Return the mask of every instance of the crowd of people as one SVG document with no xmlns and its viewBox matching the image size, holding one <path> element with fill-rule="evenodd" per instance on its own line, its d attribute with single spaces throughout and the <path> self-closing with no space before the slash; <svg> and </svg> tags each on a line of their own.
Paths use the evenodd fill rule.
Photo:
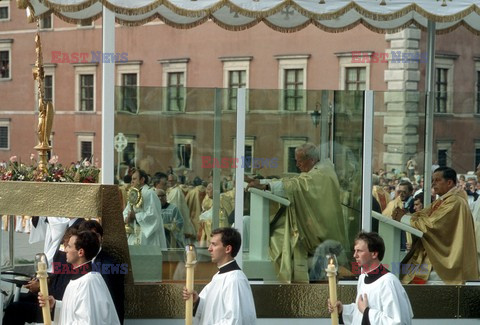
<svg viewBox="0 0 480 325">
<path fill-rule="evenodd" d="M 439 167 L 433 170 L 431 203 L 424 207 L 423 178 L 417 173 L 417 165 L 412 157 L 407 164 L 405 173 L 379 171 L 373 177 L 372 194 L 376 209 L 384 215 L 422 231 L 423 235 L 420 239 L 405 234 L 401 249 L 407 251 L 398 280 L 381 262 L 385 249 L 384 241 L 375 231 L 371 233 L 361 232 L 353 241 L 349 242 L 346 220 L 343 216 L 339 182 L 333 164 L 326 160 L 321 160 L 316 145 L 307 143 L 295 149 L 295 157 L 300 175 L 288 178 L 265 179 L 245 177 L 246 186 L 265 190 L 288 199 L 291 205 L 274 212 L 270 221 L 270 256 L 280 281 L 307 283 L 312 279 L 312 258 L 319 252 L 334 252 L 340 256 L 353 247 L 353 259 L 362 269 L 357 288 L 357 297 L 354 304 L 345 305 L 340 302 L 329 302 L 327 310 L 340 312 L 342 319 L 349 324 L 389 324 L 393 322 L 410 324 L 413 316 L 410 304 L 401 283 L 425 283 L 436 279 L 448 284 L 462 284 L 469 280 L 479 280 L 480 187 L 475 177 L 461 177 L 450 167 Z M 233 227 L 234 195 L 233 183 L 226 185 L 220 196 L 219 229 L 212 229 L 214 185 L 197 178 L 188 186 L 171 170 L 167 173 L 157 172 L 151 177 L 142 169 L 133 169 L 124 179 L 121 188 L 128 245 L 158 246 L 163 249 L 182 248 L 191 242 L 206 247 L 219 271 L 200 294 L 183 290 L 183 299 L 193 298 L 195 306 L 195 318 L 198 324 L 211 324 L 227 320 L 244 324 L 255 324 L 255 306 L 248 280 L 234 260 L 241 247 L 240 234 Z M 123 322 L 123 300 L 119 300 L 123 292 L 113 291 L 111 274 L 90 275 L 77 278 L 69 272 L 54 273 L 54 262 L 68 264 L 72 267 L 83 266 L 88 274 L 92 263 L 104 253 L 101 247 L 102 230 L 98 222 L 77 219 L 32 217 L 30 221 L 30 241 L 45 239 L 45 253 L 51 263 L 48 271 L 52 273 L 51 289 L 52 297 L 39 297 L 40 306 L 47 300 L 65 325 L 85 314 L 107 318 L 106 325 Z M 4 317 L 21 314 L 31 320 L 38 318 L 38 303 L 28 294 L 17 304 L 10 304 Z M 89 297 L 90 284 L 100 292 L 95 298 Z M 33 281 L 26 286 L 35 295 L 38 285 Z M 33 308 L 30 313 L 18 313 L 27 307 Z M 96 310 L 97 306 L 102 306 L 103 314 Z M 13 319 L 7 318 L 9 324 L 16 324 Z"/>
</svg>

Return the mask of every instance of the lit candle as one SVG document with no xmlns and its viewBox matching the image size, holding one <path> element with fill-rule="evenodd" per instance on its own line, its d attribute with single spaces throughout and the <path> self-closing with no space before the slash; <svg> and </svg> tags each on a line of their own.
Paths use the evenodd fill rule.
<svg viewBox="0 0 480 325">
<path fill-rule="evenodd" d="M 37 254 L 36 258 L 37 262 L 36 264 L 37 270 L 37 277 L 39 281 L 40 287 L 40 291 L 45 299 L 45 303 L 42 308 L 43 320 L 45 325 L 51 325 L 51 321 L 50 306 L 48 298 L 49 297 L 47 281 L 47 265 L 45 261 L 46 257 L 42 252 L 41 254 Z"/>
<path fill-rule="evenodd" d="M 336 277 L 336 273 L 337 269 L 335 263 L 335 259 L 333 256 L 328 259 L 328 264 L 326 270 L 327 275 L 329 284 L 329 295 L 330 303 L 333 307 L 333 311 L 331 314 L 331 321 L 332 325 L 338 325 L 338 311 L 336 306 L 337 298 Z"/>
<path fill-rule="evenodd" d="M 196 257 L 195 246 L 189 244 L 186 248 L 186 265 L 185 263 L 186 271 L 186 288 L 189 293 L 193 292 L 194 282 L 194 268 L 196 261 Z M 193 317 L 193 296 L 192 294 L 188 300 L 186 300 L 185 319 L 185 325 L 192 325 Z"/>
</svg>

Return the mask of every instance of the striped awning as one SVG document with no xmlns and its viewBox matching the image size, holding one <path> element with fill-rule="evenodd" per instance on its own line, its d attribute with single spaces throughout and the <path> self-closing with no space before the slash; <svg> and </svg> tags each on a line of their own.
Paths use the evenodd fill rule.
<svg viewBox="0 0 480 325">
<path fill-rule="evenodd" d="M 445 33 L 462 26 L 480 36 L 480 0 L 419 0 L 413 1 L 391 0 L 369 0 L 357 1 L 335 0 L 16 0 L 20 8 L 30 7 L 36 17 L 52 13 L 66 21 L 74 23 L 101 17 L 103 5 L 115 13 L 116 22 L 123 25 L 140 25 L 158 19 L 175 28 L 192 28 L 210 20 L 228 30 L 242 30 L 263 23 L 276 30 L 283 32 L 292 32 L 300 30 L 312 24 L 325 31 L 338 32 L 348 30 L 360 24 L 376 32 L 395 32 L 413 24 L 422 29 L 426 29 L 428 20 L 436 22 L 436 33 Z"/>
</svg>

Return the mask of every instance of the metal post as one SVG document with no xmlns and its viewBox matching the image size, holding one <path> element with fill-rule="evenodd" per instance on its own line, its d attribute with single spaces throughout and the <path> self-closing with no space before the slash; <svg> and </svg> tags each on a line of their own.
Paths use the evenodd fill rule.
<svg viewBox="0 0 480 325">
<path fill-rule="evenodd" d="M 213 151 L 214 161 L 221 162 L 221 132 L 222 116 L 221 111 L 222 89 L 215 89 L 214 108 L 214 136 Z M 214 164 L 213 173 L 213 190 L 212 221 L 212 230 L 213 230 L 219 227 L 220 194 L 220 168 Z"/>
<path fill-rule="evenodd" d="M 425 148 L 424 171 L 424 206 L 430 205 L 431 201 L 431 178 L 432 172 L 431 168 L 433 160 L 433 128 L 434 106 L 434 86 L 435 64 L 435 41 L 436 37 L 435 33 L 436 27 L 436 23 L 430 20 L 428 21 L 427 40 L 427 56 L 426 79 L 426 90 L 425 94 L 426 98 L 425 117 Z"/>
<path fill-rule="evenodd" d="M 102 62 L 102 147 L 101 180 L 102 184 L 106 184 L 110 185 L 114 184 L 114 96 L 115 62 Z M 103 6 L 102 30 L 103 42 L 102 40 L 103 53 L 115 53 L 115 14 Z"/>
<path fill-rule="evenodd" d="M 245 131 L 246 109 L 246 88 L 239 88 L 237 94 L 237 109 L 236 132 L 236 158 L 241 159 L 245 153 Z M 243 222 L 244 200 L 244 191 L 243 187 L 244 181 L 244 165 L 241 163 L 237 163 L 237 167 L 235 170 L 235 228 L 239 231 L 243 239 Z M 238 254 L 236 258 L 237 263 L 242 269 L 243 261 L 243 254 Z M 240 253 L 244 250 L 241 248 Z"/>
<path fill-rule="evenodd" d="M 365 91 L 364 98 L 363 137 L 363 155 L 362 178 L 362 229 L 366 231 L 371 231 L 372 221 L 371 222 L 372 200 L 372 170 L 373 136 L 374 101 L 373 91 Z"/>
</svg>

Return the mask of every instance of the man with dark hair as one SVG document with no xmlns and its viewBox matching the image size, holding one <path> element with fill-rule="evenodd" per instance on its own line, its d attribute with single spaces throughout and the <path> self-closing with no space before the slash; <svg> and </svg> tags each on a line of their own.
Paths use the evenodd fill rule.
<svg viewBox="0 0 480 325">
<path fill-rule="evenodd" d="M 338 309 L 341 324 L 366 325 L 372 324 L 379 325 L 399 324 L 406 325 L 411 324 L 413 314 L 409 300 L 405 291 L 397 277 L 391 273 L 381 264 L 385 251 L 385 247 L 383 239 L 376 232 L 360 232 L 355 239 L 354 256 L 357 264 L 361 269 L 361 273 L 357 286 L 357 293 L 356 302 L 345 306 L 339 300 L 334 304 Z M 334 312 L 332 305 L 328 300 L 328 308 L 330 313 Z"/>
<path fill-rule="evenodd" d="M 128 272 L 128 267 L 127 263 L 121 264 L 107 251 L 102 247 L 103 233 L 103 228 L 99 222 L 94 220 L 84 220 L 80 225 L 78 231 L 90 231 L 98 235 L 100 244 L 100 247 L 98 252 L 92 261 L 92 270 L 101 274 L 108 288 L 115 306 L 120 323 L 123 324 L 124 318 L 124 301 L 125 295 L 124 291 L 125 289 L 124 280 L 126 272 Z"/>
<path fill-rule="evenodd" d="M 131 202 L 133 196 L 131 194 L 127 205 L 123 212 L 124 220 L 133 230 L 128 236 L 128 245 L 142 245 L 159 246 L 163 249 L 167 248 L 162 218 L 161 217 L 161 203 L 153 189 L 149 188 L 148 183 L 148 175 L 142 169 L 136 169 L 132 175 L 131 186 L 140 192 L 141 197 L 141 201 Z"/>
<path fill-rule="evenodd" d="M 55 318 L 54 320 L 57 325 L 80 324 L 100 324 L 111 325 L 120 324 L 113 302 L 105 282 L 100 274 L 96 272 L 92 272 L 91 260 L 95 257 L 98 252 L 100 245 L 98 235 L 90 231 L 82 231 L 84 232 L 73 233 L 69 240 L 66 248 L 67 262 L 73 265 L 73 269 L 71 271 L 73 275 L 71 280 L 66 289 L 62 300 L 55 300 L 53 296 L 48 297 L 51 309 L 55 308 Z M 39 292 L 39 302 L 40 306 L 44 306 L 46 299 Z"/>
<path fill-rule="evenodd" d="M 183 299 L 187 300 L 193 295 L 195 321 L 193 322 L 198 325 L 225 324 L 252 325 L 256 324 L 256 315 L 252 292 L 247 278 L 234 259 L 241 247 L 241 237 L 239 232 L 233 228 L 219 228 L 212 231 L 210 244 L 208 250 L 211 256 L 212 262 L 216 263 L 219 271 L 199 294 L 195 291 L 189 293 L 185 287 L 183 290 Z"/>
<path fill-rule="evenodd" d="M 393 214 L 393 218 L 409 225 L 423 232 L 423 237 L 413 243 L 412 248 L 403 261 L 408 267 L 404 268 L 407 274 L 402 274 L 402 283 L 424 283 L 428 280 L 441 280 L 448 284 L 461 284 L 468 280 L 478 280 L 479 276 L 477 263 L 476 246 L 473 218 L 468 204 L 465 191 L 456 187 L 457 176 L 454 169 L 447 167 L 438 167 L 432 175 L 432 187 L 439 198 L 422 210 L 411 215 L 405 215 L 405 211 L 401 209 L 396 209 Z"/>
</svg>

